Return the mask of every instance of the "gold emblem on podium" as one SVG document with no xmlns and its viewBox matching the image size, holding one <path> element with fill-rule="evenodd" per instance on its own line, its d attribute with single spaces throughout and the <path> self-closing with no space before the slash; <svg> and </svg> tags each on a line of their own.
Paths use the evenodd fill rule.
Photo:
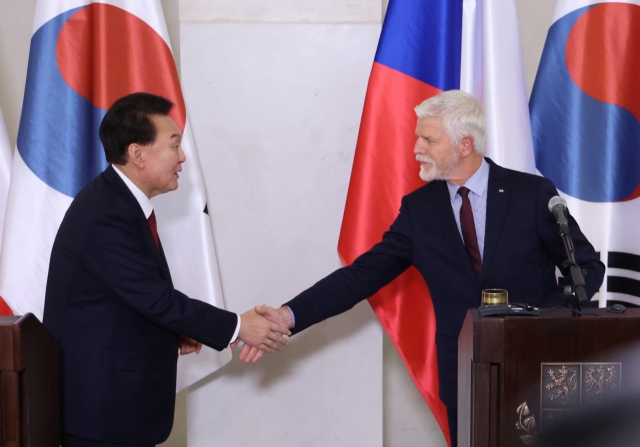
<svg viewBox="0 0 640 447">
<path fill-rule="evenodd" d="M 579 367 L 563 365 L 559 367 L 555 366 L 547 366 L 543 376 L 544 388 L 547 392 L 547 397 L 552 407 L 566 408 L 575 406 L 579 403 L 578 382 L 578 377 Z"/>
<path fill-rule="evenodd" d="M 570 411 L 582 405 L 599 402 L 619 392 L 621 383 L 621 363 L 550 363 L 541 365 L 541 425 L 548 421 L 560 419 Z"/>
<path fill-rule="evenodd" d="M 620 372 L 620 366 L 613 364 L 592 364 L 588 365 L 583 365 L 583 399 L 588 403 L 599 402 L 604 399 L 610 394 L 616 393 L 620 387 L 620 382 L 619 378 Z"/>
<path fill-rule="evenodd" d="M 568 415 L 582 405 L 587 405 L 600 402 L 619 393 L 621 388 L 621 363 L 542 363 L 541 368 L 541 398 L 540 425 L 553 421 L 561 421 Z M 532 445 L 536 434 L 536 421 L 534 416 L 530 414 L 529 404 L 525 401 L 520 404 L 516 410 L 518 416 L 515 425 L 520 434 L 521 441 L 526 445 Z"/>
<path fill-rule="evenodd" d="M 520 438 L 525 445 L 533 445 L 534 439 L 536 424 L 535 416 L 531 415 L 526 401 L 523 401 L 518 407 L 516 411 L 518 415 L 518 419 L 516 422 L 516 429 L 524 431 L 524 434 L 520 434 Z"/>
</svg>

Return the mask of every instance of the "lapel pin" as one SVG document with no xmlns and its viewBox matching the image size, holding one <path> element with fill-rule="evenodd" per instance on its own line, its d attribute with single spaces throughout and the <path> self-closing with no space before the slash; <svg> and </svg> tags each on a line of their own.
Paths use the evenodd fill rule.
<svg viewBox="0 0 640 447">
<path fill-rule="evenodd" d="M 499 189 L 499 193 L 504 193 L 504 189 Z"/>
</svg>

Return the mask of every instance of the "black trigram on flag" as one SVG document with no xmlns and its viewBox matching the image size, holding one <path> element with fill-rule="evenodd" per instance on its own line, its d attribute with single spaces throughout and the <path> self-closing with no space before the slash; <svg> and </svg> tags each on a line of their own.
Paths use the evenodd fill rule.
<svg viewBox="0 0 640 447">
<path fill-rule="evenodd" d="M 621 276 L 607 275 L 607 292 L 619 293 L 629 295 L 640 298 L 640 280 L 630 278 Z M 635 254 L 620 252 L 608 252 L 607 269 L 617 269 L 640 273 L 640 256 Z"/>
</svg>

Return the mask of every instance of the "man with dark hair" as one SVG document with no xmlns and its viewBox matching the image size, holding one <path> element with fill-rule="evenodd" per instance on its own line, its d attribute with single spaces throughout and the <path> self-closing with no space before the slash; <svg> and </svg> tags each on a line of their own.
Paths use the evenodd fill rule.
<svg viewBox="0 0 640 447">
<path fill-rule="evenodd" d="M 182 132 L 168 115 L 173 103 L 163 98 L 145 93 L 136 93 L 117 100 L 107 113 L 100 127 L 100 137 L 110 166 L 77 195 L 67 212 L 58 231 L 52 251 L 45 300 L 44 323 L 59 342 L 61 369 L 62 447 L 149 446 L 165 441 L 173 424 L 178 349 L 183 354 L 200 351 L 202 344 L 221 351 L 237 339 L 270 353 L 287 343 L 283 336 L 288 330 L 251 311 L 239 315 L 190 298 L 173 288 L 170 273 L 158 235 L 151 197 L 178 189 L 179 172 L 186 158 L 181 146 Z"/>
<path fill-rule="evenodd" d="M 145 93 L 134 93 L 118 100 L 113 104 L 101 123 L 99 134 L 105 153 L 107 162 L 118 165 L 125 165 L 127 161 L 127 156 L 126 152 L 129 144 L 134 142 L 141 145 L 147 145 L 154 142 L 157 130 L 151 120 L 150 115 L 157 115 L 168 116 L 174 105 L 166 98 Z"/>
</svg>

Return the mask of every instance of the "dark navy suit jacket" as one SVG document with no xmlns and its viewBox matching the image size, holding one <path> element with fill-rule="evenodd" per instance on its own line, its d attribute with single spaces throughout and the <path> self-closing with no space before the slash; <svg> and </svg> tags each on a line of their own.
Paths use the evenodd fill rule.
<svg viewBox="0 0 640 447">
<path fill-rule="evenodd" d="M 173 288 L 170 273 L 163 251 L 157 249 L 147 221 L 136 199 L 113 168 L 109 167 L 78 194 L 68 210 L 58 231 L 52 250 L 45 300 L 44 324 L 59 341 L 61 359 L 62 431 L 76 436 L 110 443 L 148 445 L 162 443 L 168 436 L 173 424 L 179 334 L 183 334 L 217 350 L 222 350 L 228 345 L 237 324 L 237 315 L 190 298 Z"/>
<path fill-rule="evenodd" d="M 450 408 L 457 407 L 457 340 L 467 310 L 480 306 L 482 289 L 503 288 L 508 290 L 510 302 L 526 302 L 542 307 L 562 305 L 562 288 L 556 280 L 555 268 L 561 266 L 566 257 L 558 226 L 548 208 L 549 199 L 558 193 L 549 179 L 502 168 L 488 159 L 490 165 L 482 278 L 478 279 L 466 252 L 456 224 L 447 186 L 444 181 L 431 182 L 403 198 L 398 217 L 379 243 L 355 260 L 351 266 L 337 270 L 287 303 L 295 315 L 295 327 L 292 332 L 299 332 L 318 322 L 352 308 L 358 302 L 369 297 L 412 265 L 419 270 L 429 287 L 436 316 L 436 341 L 438 356 L 441 400 Z M 570 217 L 570 232 L 575 245 L 575 259 L 587 272 L 586 287 L 589 298 L 600 288 L 605 270 L 598 255 L 582 233 L 574 219 Z"/>
</svg>

